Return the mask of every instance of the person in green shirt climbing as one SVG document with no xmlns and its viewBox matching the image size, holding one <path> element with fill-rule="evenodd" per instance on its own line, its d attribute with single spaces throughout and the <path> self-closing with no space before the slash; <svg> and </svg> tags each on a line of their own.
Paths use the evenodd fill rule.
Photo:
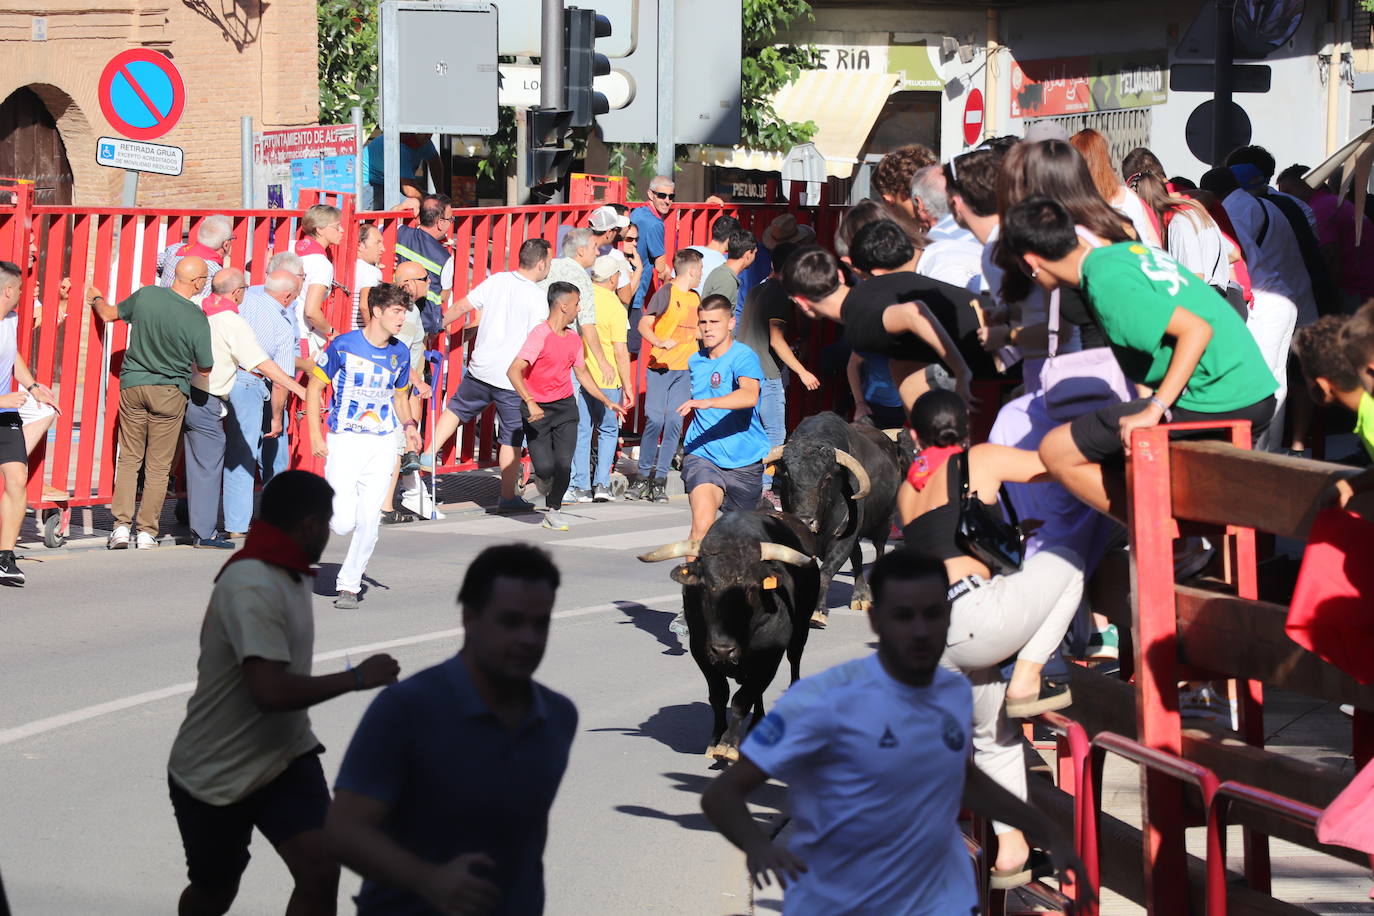
<svg viewBox="0 0 1374 916">
<path fill-rule="evenodd" d="M 1126 515 L 1125 478 L 1116 471 L 1129 453 L 1131 432 L 1166 422 L 1250 421 L 1252 438 L 1264 432 L 1274 412 L 1277 383 L 1247 327 L 1225 299 L 1167 255 L 1134 241 L 1096 247 L 1091 237 L 1081 237 L 1067 209 L 1049 198 L 1035 195 L 1010 208 L 1002 223 L 1001 241 L 1038 285 L 1050 292 L 1062 285 L 1080 288 L 1126 377 L 1149 395 L 1097 409 L 1051 431 L 1040 444 L 1040 456 L 1052 476 L 1083 502 L 1124 522 Z"/>
</svg>

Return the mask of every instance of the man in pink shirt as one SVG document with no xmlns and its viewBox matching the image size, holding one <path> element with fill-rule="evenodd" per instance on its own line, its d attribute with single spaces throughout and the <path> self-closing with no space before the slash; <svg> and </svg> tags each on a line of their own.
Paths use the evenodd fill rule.
<svg viewBox="0 0 1374 916">
<path fill-rule="evenodd" d="M 1311 209 L 1316 220 L 1315 232 L 1333 281 L 1342 293 L 1344 312 L 1351 313 L 1374 294 L 1374 224 L 1368 216 L 1360 215 L 1361 228 L 1359 243 L 1356 243 L 1357 210 L 1348 198 L 1340 199 L 1324 187 L 1313 189 L 1301 178 L 1308 170 L 1306 166 L 1295 165 L 1281 172 L 1276 183 L 1280 192 L 1299 199 Z"/>
<path fill-rule="evenodd" d="M 624 418 L 626 408 L 605 396 L 585 366 L 581 336 L 567 329 L 579 310 L 580 292 L 573 283 L 558 281 L 548 287 L 549 318 L 534 327 L 506 373 L 522 403 L 521 408 L 526 443 L 536 474 L 545 490 L 547 512 L 541 526 L 553 530 L 567 531 L 570 526 L 560 510 L 570 480 L 571 466 L 577 438 L 578 414 L 571 378 L 575 372 L 584 392 Z"/>
</svg>

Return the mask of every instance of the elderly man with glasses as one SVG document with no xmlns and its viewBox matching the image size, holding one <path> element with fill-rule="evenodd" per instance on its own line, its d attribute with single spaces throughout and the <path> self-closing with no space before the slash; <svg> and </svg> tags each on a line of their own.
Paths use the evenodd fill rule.
<svg viewBox="0 0 1374 916">
<path fill-rule="evenodd" d="M 199 372 L 190 378 L 191 391 L 185 417 L 185 446 L 188 513 L 195 548 L 232 549 L 233 541 L 221 535 L 216 526 L 225 464 L 226 436 L 223 420 L 229 414 L 228 399 L 241 372 L 259 376 L 303 399 L 305 390 L 260 347 L 255 332 L 240 313 L 247 286 L 242 271 L 227 267 L 216 274 L 211 291 L 201 303 L 210 327 L 213 364 L 208 372 Z"/>
</svg>

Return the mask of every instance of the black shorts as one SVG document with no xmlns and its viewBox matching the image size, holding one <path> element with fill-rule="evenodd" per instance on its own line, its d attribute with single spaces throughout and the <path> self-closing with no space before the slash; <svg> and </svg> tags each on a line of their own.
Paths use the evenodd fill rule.
<svg viewBox="0 0 1374 916">
<path fill-rule="evenodd" d="M 257 828 L 276 847 L 306 832 L 323 828 L 331 798 L 319 758 L 323 748 L 319 748 L 297 758 L 276 778 L 238 802 L 220 806 L 201 801 L 179 786 L 169 773 L 168 780 L 171 800 L 185 850 L 189 880 L 193 884 L 210 892 L 226 892 L 235 889 L 250 859 L 249 845 L 253 828 Z"/>
<path fill-rule="evenodd" d="M 522 401 L 514 391 L 489 384 L 468 373 L 463 378 L 457 390 L 447 403 L 446 408 L 457 415 L 461 421 L 466 422 L 475 418 L 490 404 L 495 403 L 498 420 L 497 440 L 500 444 L 518 446 L 523 442 L 523 424 L 521 412 Z"/>
<path fill-rule="evenodd" d="M 27 452 L 22 430 L 22 422 L 19 413 L 14 411 L 0 412 L 0 465 L 17 462 L 27 464 Z"/>
<path fill-rule="evenodd" d="M 1123 459 L 1123 448 L 1119 431 L 1120 419 L 1143 410 L 1151 404 L 1148 397 L 1102 408 L 1074 419 L 1070 425 L 1073 442 L 1083 456 L 1093 463 L 1120 463 Z M 1200 413 L 1175 406 L 1170 412 L 1168 422 L 1178 423 L 1193 422 L 1214 422 L 1230 420 L 1250 420 L 1252 443 L 1266 430 L 1277 404 L 1272 395 L 1252 405 L 1226 413 Z M 1213 430 L 1171 432 L 1170 439 L 1203 438 L 1216 438 L 1219 434 Z"/>
<path fill-rule="evenodd" d="M 756 509 L 762 497 L 762 463 L 758 462 L 738 468 L 728 469 L 720 468 L 705 458 L 691 454 L 684 456 L 681 474 L 685 490 L 689 493 L 698 486 L 706 484 L 714 485 L 725 491 L 721 511 L 748 511 Z"/>
</svg>

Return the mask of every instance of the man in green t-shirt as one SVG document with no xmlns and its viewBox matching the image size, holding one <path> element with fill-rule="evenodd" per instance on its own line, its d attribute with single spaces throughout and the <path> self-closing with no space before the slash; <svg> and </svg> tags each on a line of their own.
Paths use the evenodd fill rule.
<svg viewBox="0 0 1374 916">
<path fill-rule="evenodd" d="M 723 295 L 730 303 L 738 320 L 741 313 L 738 300 L 739 282 L 739 275 L 753 264 L 756 254 L 757 242 L 753 234 L 747 230 L 740 229 L 732 232 L 727 242 L 726 261 L 714 269 L 705 279 L 701 291 L 701 301 L 712 295 Z"/>
<path fill-rule="evenodd" d="M 190 299 L 204 288 L 208 273 L 207 263 L 199 256 L 187 256 L 176 265 L 172 287 L 149 286 L 141 288 L 113 307 L 100 295 L 91 300 L 92 311 L 106 323 L 120 318 L 134 325 L 120 374 L 118 453 L 112 510 L 116 520 L 106 547 L 121 550 L 129 546 L 140 469 L 144 475 L 142 499 L 137 518 L 137 549 L 156 548 L 160 516 L 188 399 L 191 371 L 209 374 L 214 364 L 208 316 Z"/>
<path fill-rule="evenodd" d="M 1217 292 L 1163 253 L 1133 241 L 1098 247 L 1078 236 L 1073 219 L 1060 203 L 1037 195 L 1012 207 L 1002 221 L 1001 243 L 1022 261 L 1023 268 L 1044 290 L 1051 291 L 1062 285 L 1080 288 L 1127 379 L 1150 392 L 1146 397 L 1093 410 L 1049 432 L 1040 444 L 1039 455 L 1052 475 L 1081 501 L 1124 521 L 1126 512 L 1124 477 L 1117 473 L 1104 475 L 1103 464 L 1119 465 L 1123 454 L 1129 454 L 1131 432 L 1166 422 L 1250 421 L 1252 438 L 1263 433 L 1274 413 L 1277 383 L 1246 325 Z"/>
</svg>

